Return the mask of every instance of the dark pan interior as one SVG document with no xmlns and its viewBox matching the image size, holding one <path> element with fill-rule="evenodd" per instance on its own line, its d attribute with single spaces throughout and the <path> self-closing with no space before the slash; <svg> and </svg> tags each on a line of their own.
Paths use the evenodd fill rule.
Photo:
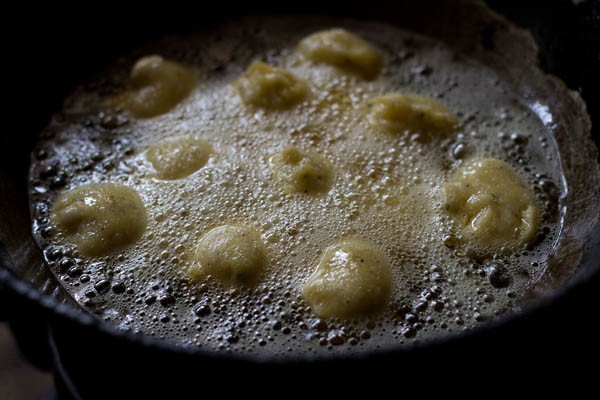
<svg viewBox="0 0 600 400">
<path fill-rule="evenodd" d="M 51 274 L 40 273 L 41 257 L 31 237 L 26 185 L 29 154 L 38 133 L 74 86 L 89 77 L 103 65 L 132 48 L 168 33 L 202 30 L 235 13 L 244 14 L 245 9 L 218 6 L 210 10 L 185 9 L 138 11 L 98 8 L 92 18 L 86 18 L 88 11 L 74 12 L 81 17 L 49 10 L 47 14 L 40 10 L 22 25 L 23 31 L 35 30 L 35 35 L 20 35 L 16 31 L 6 53 L 10 55 L 8 82 L 11 108 L 5 115 L 8 127 L 0 137 L 0 263 L 34 284 L 37 293 L 0 268 L 6 292 L 0 304 L 0 317 L 10 316 L 16 329 L 36 338 L 41 347 L 29 352 L 39 365 L 49 366 L 48 351 L 53 351 L 55 368 L 66 367 L 75 382 L 85 382 L 87 374 L 100 373 L 107 367 L 116 375 L 126 376 L 129 366 L 116 363 L 110 357 L 126 356 L 138 367 L 157 364 L 175 366 L 173 371 L 147 371 L 147 377 L 169 376 L 173 374 L 194 375 L 185 369 L 197 365 L 197 355 L 204 356 L 203 362 L 210 360 L 213 373 L 226 371 L 234 365 L 241 370 L 249 368 L 246 361 L 172 350 L 145 339 L 133 339 L 116 334 L 109 328 L 101 329 L 86 315 L 74 320 L 64 306 L 56 313 L 52 302 L 41 302 L 50 308 L 43 312 L 37 301 L 40 292 L 62 299 L 63 293 L 55 288 Z M 565 346 L 573 353 L 599 352 L 589 315 L 595 308 L 595 294 L 600 288 L 600 275 L 596 272 L 600 258 L 600 230 L 597 226 L 592 238 L 587 244 L 579 278 L 574 281 L 575 289 L 565 291 L 527 314 L 527 318 L 513 318 L 476 334 L 410 352 L 379 354 L 367 360 L 352 360 L 330 361 L 329 368 L 349 369 L 353 361 L 360 361 L 362 365 L 381 365 L 398 359 L 399 354 L 418 365 L 432 359 L 454 358 L 464 355 L 475 358 L 482 350 L 501 360 L 522 352 L 534 357 L 549 357 Z M 597 72 L 600 68 L 598 57 L 600 37 L 599 3 L 591 0 L 576 8 L 570 1 L 552 2 L 552 7 L 545 2 L 490 1 L 491 5 L 516 22 L 531 29 L 541 47 L 541 61 L 544 68 L 562 78 L 571 89 L 578 90 L 586 101 L 592 120 L 594 142 L 600 144 L 600 84 Z M 362 7 L 349 5 L 343 10 L 333 6 L 326 13 L 371 17 L 382 16 L 382 10 L 371 8 L 365 12 Z M 85 342 L 97 345 L 84 347 L 92 363 L 86 366 L 85 373 L 74 368 L 81 361 L 77 346 Z M 323 11 L 323 7 L 308 3 L 302 12 Z M 272 11 L 269 5 L 253 4 L 242 7 Z M 49 324 L 54 347 L 46 347 Z M 270 373 L 279 374 L 277 364 L 268 366 Z M 293 367 L 300 371 L 306 364 L 300 363 Z M 61 361 L 55 360 L 60 352 Z"/>
</svg>

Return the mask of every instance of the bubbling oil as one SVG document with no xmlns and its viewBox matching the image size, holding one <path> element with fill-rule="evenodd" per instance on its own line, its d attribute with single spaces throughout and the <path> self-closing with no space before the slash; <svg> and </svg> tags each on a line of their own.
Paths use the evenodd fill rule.
<svg viewBox="0 0 600 400">
<path fill-rule="evenodd" d="M 561 227 L 557 200 L 563 190 L 556 152 L 542 122 L 491 69 L 452 51 L 439 42 L 382 23 L 328 18 L 253 17 L 227 24 L 208 34 L 169 38 L 131 53 L 73 93 L 42 134 L 32 157 L 30 196 L 35 235 L 49 265 L 67 291 L 91 314 L 125 329 L 162 338 L 181 345 L 263 355 L 356 352 L 412 344 L 471 329 L 502 314 L 519 310 L 519 295 L 542 274 Z M 543 216 L 536 242 L 525 251 L 476 259 L 465 254 L 441 205 L 441 188 L 449 171 L 464 160 L 491 156 L 509 163 L 535 191 Z M 392 300 L 382 313 L 356 320 L 318 319 L 301 297 L 302 288 L 329 245 L 352 236 L 376 244 L 390 262 L 393 278 Z M 83 184 L 113 181 L 136 189 L 147 208 L 148 229 L 137 243 L 113 255 L 87 259 L 57 234 L 48 217 L 57 195 Z M 224 287 L 210 280 L 193 283 L 186 274 L 190 255 L 204 234 L 217 226 L 234 224 L 253 226 L 264 242 L 269 261 L 258 286 Z M 196 87 L 186 99 L 167 113 L 148 119 L 135 119 L 124 112 L 104 107 L 103 99 L 122 90 L 129 69 L 140 55 L 157 54 L 195 68 L 199 77 Z M 362 110 L 370 98 L 397 91 L 429 96 L 446 104 L 459 118 L 457 133 L 423 144 L 415 134 L 380 135 L 372 132 Z M 383 51 L 386 64 L 377 80 L 366 81 L 326 65 L 302 62 L 294 51 L 297 42 L 314 31 L 340 26 L 365 38 Z M 293 109 L 272 111 L 245 108 L 231 84 L 257 58 L 286 69 L 310 84 L 310 97 Z M 325 195 L 313 196 L 283 191 L 274 181 L 270 158 L 289 146 L 320 154 L 333 168 L 331 186 Z M 170 137 L 189 136 L 208 142 L 212 151 L 204 166 L 183 179 L 159 180 L 146 154 L 148 148 Z"/>
</svg>

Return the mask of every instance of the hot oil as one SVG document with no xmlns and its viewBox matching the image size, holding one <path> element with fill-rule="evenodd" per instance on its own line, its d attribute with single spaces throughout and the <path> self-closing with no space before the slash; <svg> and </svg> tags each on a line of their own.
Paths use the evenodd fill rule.
<svg viewBox="0 0 600 400">
<path fill-rule="evenodd" d="M 142 332 L 183 345 L 247 353 L 282 354 L 363 351 L 424 341 L 475 327 L 507 312 L 517 310 L 519 295 L 542 274 L 560 228 L 557 200 L 563 188 L 557 158 L 546 128 L 528 106 L 515 97 L 492 69 L 453 53 L 442 44 L 380 23 L 337 19 L 249 18 L 222 27 L 212 34 L 167 39 L 125 57 L 91 83 L 78 88 L 43 133 L 33 157 L 30 179 L 34 231 L 48 262 L 68 292 L 91 313 L 122 328 Z M 448 171 L 462 160 L 489 155 L 510 163 L 537 193 L 544 216 L 538 240 L 530 249 L 513 255 L 472 259 L 458 245 L 441 204 L 441 188 Z M 391 303 L 384 312 L 369 319 L 349 321 L 317 318 L 300 296 L 301 288 L 329 244 L 346 237 L 360 237 L 377 244 L 391 262 L 395 288 Z M 137 244 L 111 256 L 87 259 L 53 233 L 48 212 L 55 197 L 66 190 L 92 182 L 118 182 L 137 189 L 150 215 L 147 231 Z M 195 245 L 202 235 L 218 225 L 240 223 L 257 228 L 269 252 L 269 265 L 259 285 L 252 288 L 224 288 L 209 280 L 192 284 L 185 272 Z M 102 98 L 118 91 L 136 57 L 156 53 L 198 68 L 199 84 L 188 99 L 167 114 L 140 121 L 101 106 Z M 418 93 L 441 100 L 460 117 L 458 134 L 424 143 L 417 135 L 377 135 L 364 121 L 364 104 L 372 97 L 394 91 Z M 301 62 L 292 49 L 308 33 L 334 26 L 342 26 L 375 44 L 386 53 L 386 67 L 378 80 L 367 82 L 325 66 Z M 230 84 L 256 58 L 288 69 L 311 84 L 311 99 L 293 110 L 269 112 L 246 109 Z M 335 168 L 332 189 L 324 196 L 287 195 L 274 182 L 268 158 L 290 144 L 325 156 Z M 167 181 L 155 179 L 145 153 L 148 146 L 170 136 L 194 135 L 210 142 L 214 150 L 206 166 L 185 179 Z"/>
</svg>

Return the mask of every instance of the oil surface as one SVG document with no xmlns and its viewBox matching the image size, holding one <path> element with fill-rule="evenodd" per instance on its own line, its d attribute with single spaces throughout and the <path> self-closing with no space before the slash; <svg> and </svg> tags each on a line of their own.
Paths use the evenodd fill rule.
<svg viewBox="0 0 600 400">
<path fill-rule="evenodd" d="M 543 123 L 523 102 L 515 98 L 493 70 L 451 51 L 442 44 L 382 23 L 326 18 L 274 18 L 253 17 L 230 23 L 209 34 L 169 38 L 132 53 L 74 92 L 43 133 L 31 160 L 30 197 L 36 237 L 49 264 L 67 290 L 89 312 L 124 329 L 139 331 L 183 345 L 259 354 L 306 354 L 328 352 L 366 351 L 423 341 L 472 328 L 504 313 L 518 310 L 518 297 L 541 273 L 560 230 L 557 199 L 562 191 L 557 155 Z M 513 255 L 471 259 L 456 244 L 451 225 L 441 206 L 441 188 L 449 170 L 463 160 L 486 156 L 505 160 L 536 192 L 544 218 L 536 242 L 529 249 Z M 384 312 L 369 319 L 349 321 L 317 318 L 301 297 L 301 289 L 329 245 L 346 237 L 360 237 L 375 243 L 391 262 L 394 284 L 392 300 Z M 134 245 L 107 257 L 85 258 L 57 235 L 48 218 L 55 196 L 69 189 L 93 182 L 117 182 L 137 189 L 146 207 L 149 221 L 145 235 Z M 245 224 L 256 228 L 266 245 L 270 262 L 260 284 L 254 288 L 225 289 L 213 282 L 191 283 L 186 274 L 189 255 L 204 232 L 223 224 Z M 102 99 L 121 90 L 134 60 L 146 54 L 155 54 L 196 67 L 199 83 L 189 97 L 165 115 L 140 120 L 102 106 Z M 448 138 L 423 143 L 412 135 L 375 135 L 364 120 L 364 105 L 370 98 L 394 91 L 415 93 L 439 99 L 458 115 L 459 131 Z M 385 53 L 385 66 L 379 79 L 367 82 L 325 65 L 302 62 L 294 52 L 295 45 L 308 34 L 331 27 L 343 27 L 370 41 Z M 311 85 L 311 98 L 297 108 L 275 112 L 249 110 L 242 103 L 230 84 L 257 58 L 287 69 Z M 274 181 L 269 159 L 288 145 L 320 154 L 333 164 L 334 176 L 330 191 L 324 197 L 285 193 Z M 146 156 L 147 148 L 165 138 L 188 134 L 209 142 L 214 150 L 204 167 L 182 180 L 159 180 Z"/>
</svg>

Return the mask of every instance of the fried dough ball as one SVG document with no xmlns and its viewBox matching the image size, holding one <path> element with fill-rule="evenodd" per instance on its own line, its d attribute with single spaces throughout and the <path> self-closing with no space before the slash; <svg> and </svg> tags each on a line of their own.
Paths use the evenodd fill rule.
<svg viewBox="0 0 600 400">
<path fill-rule="evenodd" d="M 128 84 L 128 90 L 108 100 L 109 105 L 120 106 L 124 108 L 137 118 L 149 118 L 166 113 L 187 97 L 196 85 L 196 74 L 192 69 L 175 62 L 169 61 L 158 55 L 149 55 L 141 58 L 136 62 L 131 71 Z"/>
<path fill-rule="evenodd" d="M 267 263 L 267 252 L 259 234 L 252 228 L 241 225 L 224 225 L 211 230 L 200 239 L 191 258 L 191 264 L 188 270 L 189 275 L 193 281 L 198 282 L 209 277 L 215 279 L 225 286 L 241 285 L 248 286 L 257 283 Z"/>
<path fill-rule="evenodd" d="M 302 193 L 315 196 L 325 194 L 330 190 L 333 180 L 333 168 L 330 162 L 319 154 L 303 151 L 294 147 L 286 147 L 280 152 L 274 155 L 270 159 L 271 167 L 276 179 L 286 193 Z"/>
<path fill-rule="evenodd" d="M 119 184 L 109 183 L 102 183 L 82 186 L 62 194 L 56 201 L 52 209 L 52 221 L 61 236 L 69 242 L 74 243 L 82 255 L 93 257 L 106 255 L 122 249 L 136 242 L 146 230 L 148 219 L 145 207 L 138 193 L 133 189 Z"/>
<path fill-rule="evenodd" d="M 314 33 L 308 36 L 301 41 L 298 46 L 298 51 L 307 59 L 316 63 L 325 63 L 336 67 L 359 76 L 367 80 L 372 80 L 377 78 L 383 66 L 383 56 L 380 50 L 362 38 L 344 29 L 339 28 L 335 28 Z"/>
<path fill-rule="evenodd" d="M 247 69 L 233 84 L 244 104 L 251 106 L 268 109 L 288 109 L 296 105 L 304 100 L 309 92 L 308 84 L 285 69 L 271 66 L 261 61 L 254 61 Z"/>
<path fill-rule="evenodd" d="M 324 317 L 352 318 L 370 315 L 384 308 L 389 299 L 392 292 L 392 277 L 390 265 L 384 254 L 374 244 L 358 239 L 347 239 L 329 247 L 325 252 L 317 268 L 304 285 L 302 289 L 302 296 L 317 316 Z"/>
<path fill-rule="evenodd" d="M 153 166 L 159 179 L 168 180 L 173 180 L 187 177 L 201 168 L 206 164 L 212 152 L 212 147 L 207 141 L 195 138 L 191 136 L 181 136 L 164 140 L 150 147 L 147 152 L 147 158 Z"/>
<path fill-rule="evenodd" d="M 367 120 L 374 129 L 380 132 L 388 134 L 394 134 L 408 132 L 421 135 L 424 139 L 436 137 L 444 137 L 454 132 L 457 125 L 457 118 L 445 105 L 433 99 L 419 95 L 399 93 L 392 93 L 373 98 L 368 102 Z"/>
<path fill-rule="evenodd" d="M 443 188 L 443 202 L 445 210 L 455 223 L 464 242 L 474 254 L 482 254 L 497 252 L 503 253 L 516 251 L 532 241 L 535 237 L 540 217 L 540 213 L 537 200 L 533 192 L 510 166 L 501 160 L 490 158 L 481 158 L 466 162 L 450 173 Z"/>
</svg>

